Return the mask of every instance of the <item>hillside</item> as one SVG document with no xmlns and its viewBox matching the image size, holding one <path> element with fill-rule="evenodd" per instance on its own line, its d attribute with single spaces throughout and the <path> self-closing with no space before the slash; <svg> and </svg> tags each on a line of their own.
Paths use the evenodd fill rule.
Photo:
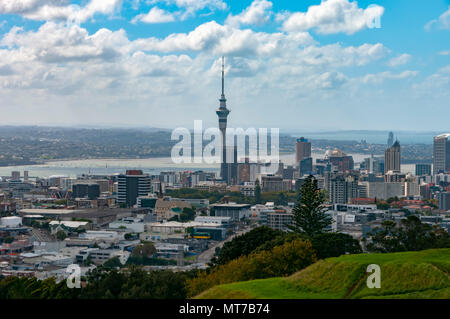
<svg viewBox="0 0 450 319">
<path fill-rule="evenodd" d="M 437 249 L 417 252 L 411 252 L 387 254 L 371 254 L 349 255 L 322 260 L 289 277 L 281 278 L 274 278 L 227 284 L 214 287 L 200 294 L 197 298 L 204 299 L 313 299 L 376 298 L 439 298 L 446 299 L 450 298 L 450 249 Z M 369 289 L 366 285 L 367 274 L 366 269 L 369 264 L 378 264 L 381 269 L 381 289 Z"/>
</svg>

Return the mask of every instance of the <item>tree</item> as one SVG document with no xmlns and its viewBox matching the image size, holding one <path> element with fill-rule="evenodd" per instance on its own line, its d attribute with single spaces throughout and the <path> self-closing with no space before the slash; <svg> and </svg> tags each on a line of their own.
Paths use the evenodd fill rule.
<svg viewBox="0 0 450 319">
<path fill-rule="evenodd" d="M 7 237 L 3 240 L 5 244 L 9 244 L 13 242 L 14 241 L 14 237 L 9 236 Z"/>
<path fill-rule="evenodd" d="M 116 256 L 116 257 L 111 258 L 104 263 L 103 266 L 104 267 L 109 269 L 113 269 L 120 268 L 122 267 L 122 263 L 120 261 L 119 257 Z"/>
<path fill-rule="evenodd" d="M 324 232 L 327 227 L 331 224 L 331 218 L 325 214 L 325 209 L 323 206 L 326 200 L 325 195 L 317 188 L 317 181 L 313 176 L 309 176 L 300 189 L 297 203 L 293 210 L 294 215 L 293 218 L 293 226 L 290 226 L 291 230 L 296 232 L 305 234 L 306 236 L 310 238 L 316 235 Z"/>
<path fill-rule="evenodd" d="M 59 241 L 63 241 L 67 236 L 65 232 L 63 230 L 59 230 L 58 232 L 57 230 L 56 237 Z"/>
<path fill-rule="evenodd" d="M 186 207 L 184 209 L 183 207 L 182 213 L 179 215 L 181 223 L 182 222 L 186 222 L 194 220 L 196 216 L 196 212 L 195 209 L 190 208 Z"/>
<path fill-rule="evenodd" d="M 254 252 L 249 255 L 244 255 L 225 264 L 213 268 L 208 272 L 200 273 L 198 277 L 188 280 L 187 284 L 189 292 L 189 296 L 195 296 L 215 285 L 241 281 L 274 277 L 287 276 L 305 268 L 316 261 L 315 253 L 310 242 L 299 239 L 287 242 L 280 246 L 277 246 L 270 250 Z"/>
<path fill-rule="evenodd" d="M 135 257 L 151 257 L 156 253 L 156 249 L 153 243 L 152 242 L 148 242 L 143 244 L 142 244 L 135 247 L 133 250 L 131 255 Z"/>
<path fill-rule="evenodd" d="M 362 250 L 358 240 L 349 235 L 340 233 L 321 233 L 323 234 L 318 234 L 311 238 L 311 241 L 313 248 L 316 252 L 318 258 L 323 259 L 331 257 L 337 257 L 346 254 L 357 254 L 362 253 Z"/>
<path fill-rule="evenodd" d="M 274 238 L 283 234 L 283 232 L 276 230 L 270 228 L 265 226 L 261 226 L 263 227 L 258 227 L 242 235 L 238 236 L 234 238 L 230 241 L 225 243 L 222 248 L 219 252 L 217 256 L 211 261 L 214 264 L 224 264 L 228 262 L 241 256 L 250 254 L 257 248 L 265 243 L 274 239 Z"/>
<path fill-rule="evenodd" d="M 261 189 L 259 180 L 257 179 L 255 183 L 255 204 L 261 204 Z"/>
<path fill-rule="evenodd" d="M 368 234 L 370 238 L 367 248 L 368 251 L 386 253 L 406 251 L 416 251 L 437 248 L 450 248 L 450 235 L 444 230 L 436 226 L 422 223 L 418 217 L 411 215 L 401 221 L 398 226 L 394 221 L 389 220 L 382 223 L 382 227 L 376 228 Z"/>
</svg>

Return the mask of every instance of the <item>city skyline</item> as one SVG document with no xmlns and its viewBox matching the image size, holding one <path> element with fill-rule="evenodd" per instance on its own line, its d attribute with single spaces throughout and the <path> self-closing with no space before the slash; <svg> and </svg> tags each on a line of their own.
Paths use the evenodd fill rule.
<svg viewBox="0 0 450 319">
<path fill-rule="evenodd" d="M 296 4 L 286 1 L 144 1 L 7 1 L 0 5 L 0 94 L 3 125 L 110 126 L 190 127 L 199 114 L 206 124 L 217 125 L 215 98 L 218 90 L 222 55 L 226 57 L 227 94 L 234 115 L 228 126 L 241 127 L 249 124 L 280 128 L 286 130 L 389 130 L 448 131 L 448 105 L 450 73 L 449 50 L 445 41 L 450 28 L 450 9 L 448 1 L 437 1 L 431 4 L 418 1 L 377 2 L 340 0 L 312 1 Z M 380 19 L 380 28 L 367 22 L 368 18 Z M 330 16 L 330 8 L 336 13 Z"/>
</svg>

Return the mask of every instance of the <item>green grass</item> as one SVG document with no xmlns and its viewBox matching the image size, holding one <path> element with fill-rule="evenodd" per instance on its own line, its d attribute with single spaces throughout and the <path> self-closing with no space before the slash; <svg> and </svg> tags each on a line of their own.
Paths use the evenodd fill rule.
<svg viewBox="0 0 450 319">
<path fill-rule="evenodd" d="M 200 294 L 197 298 L 210 299 L 333 299 L 356 298 L 390 298 L 394 299 L 421 298 L 445 299 L 450 298 L 450 249 L 436 249 L 424 251 L 387 254 L 371 254 L 349 255 L 322 260 L 289 277 L 281 278 L 274 278 L 227 284 L 214 287 Z M 369 289 L 366 284 L 367 275 L 366 271 L 368 264 L 378 264 L 381 269 L 381 289 Z"/>
</svg>

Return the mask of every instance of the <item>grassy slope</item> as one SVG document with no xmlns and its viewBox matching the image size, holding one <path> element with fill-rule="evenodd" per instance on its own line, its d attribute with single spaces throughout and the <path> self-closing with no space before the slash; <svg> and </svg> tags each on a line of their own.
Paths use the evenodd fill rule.
<svg viewBox="0 0 450 319">
<path fill-rule="evenodd" d="M 201 294 L 196 298 L 215 299 L 314 299 L 371 298 L 450 298 L 450 249 L 426 250 L 425 251 L 388 254 L 370 254 L 350 255 L 322 260 L 289 277 L 283 278 L 274 278 L 235 283 L 217 286 L 210 289 Z M 369 289 L 366 285 L 366 269 L 369 264 L 378 264 L 381 268 L 381 289 Z"/>
</svg>

